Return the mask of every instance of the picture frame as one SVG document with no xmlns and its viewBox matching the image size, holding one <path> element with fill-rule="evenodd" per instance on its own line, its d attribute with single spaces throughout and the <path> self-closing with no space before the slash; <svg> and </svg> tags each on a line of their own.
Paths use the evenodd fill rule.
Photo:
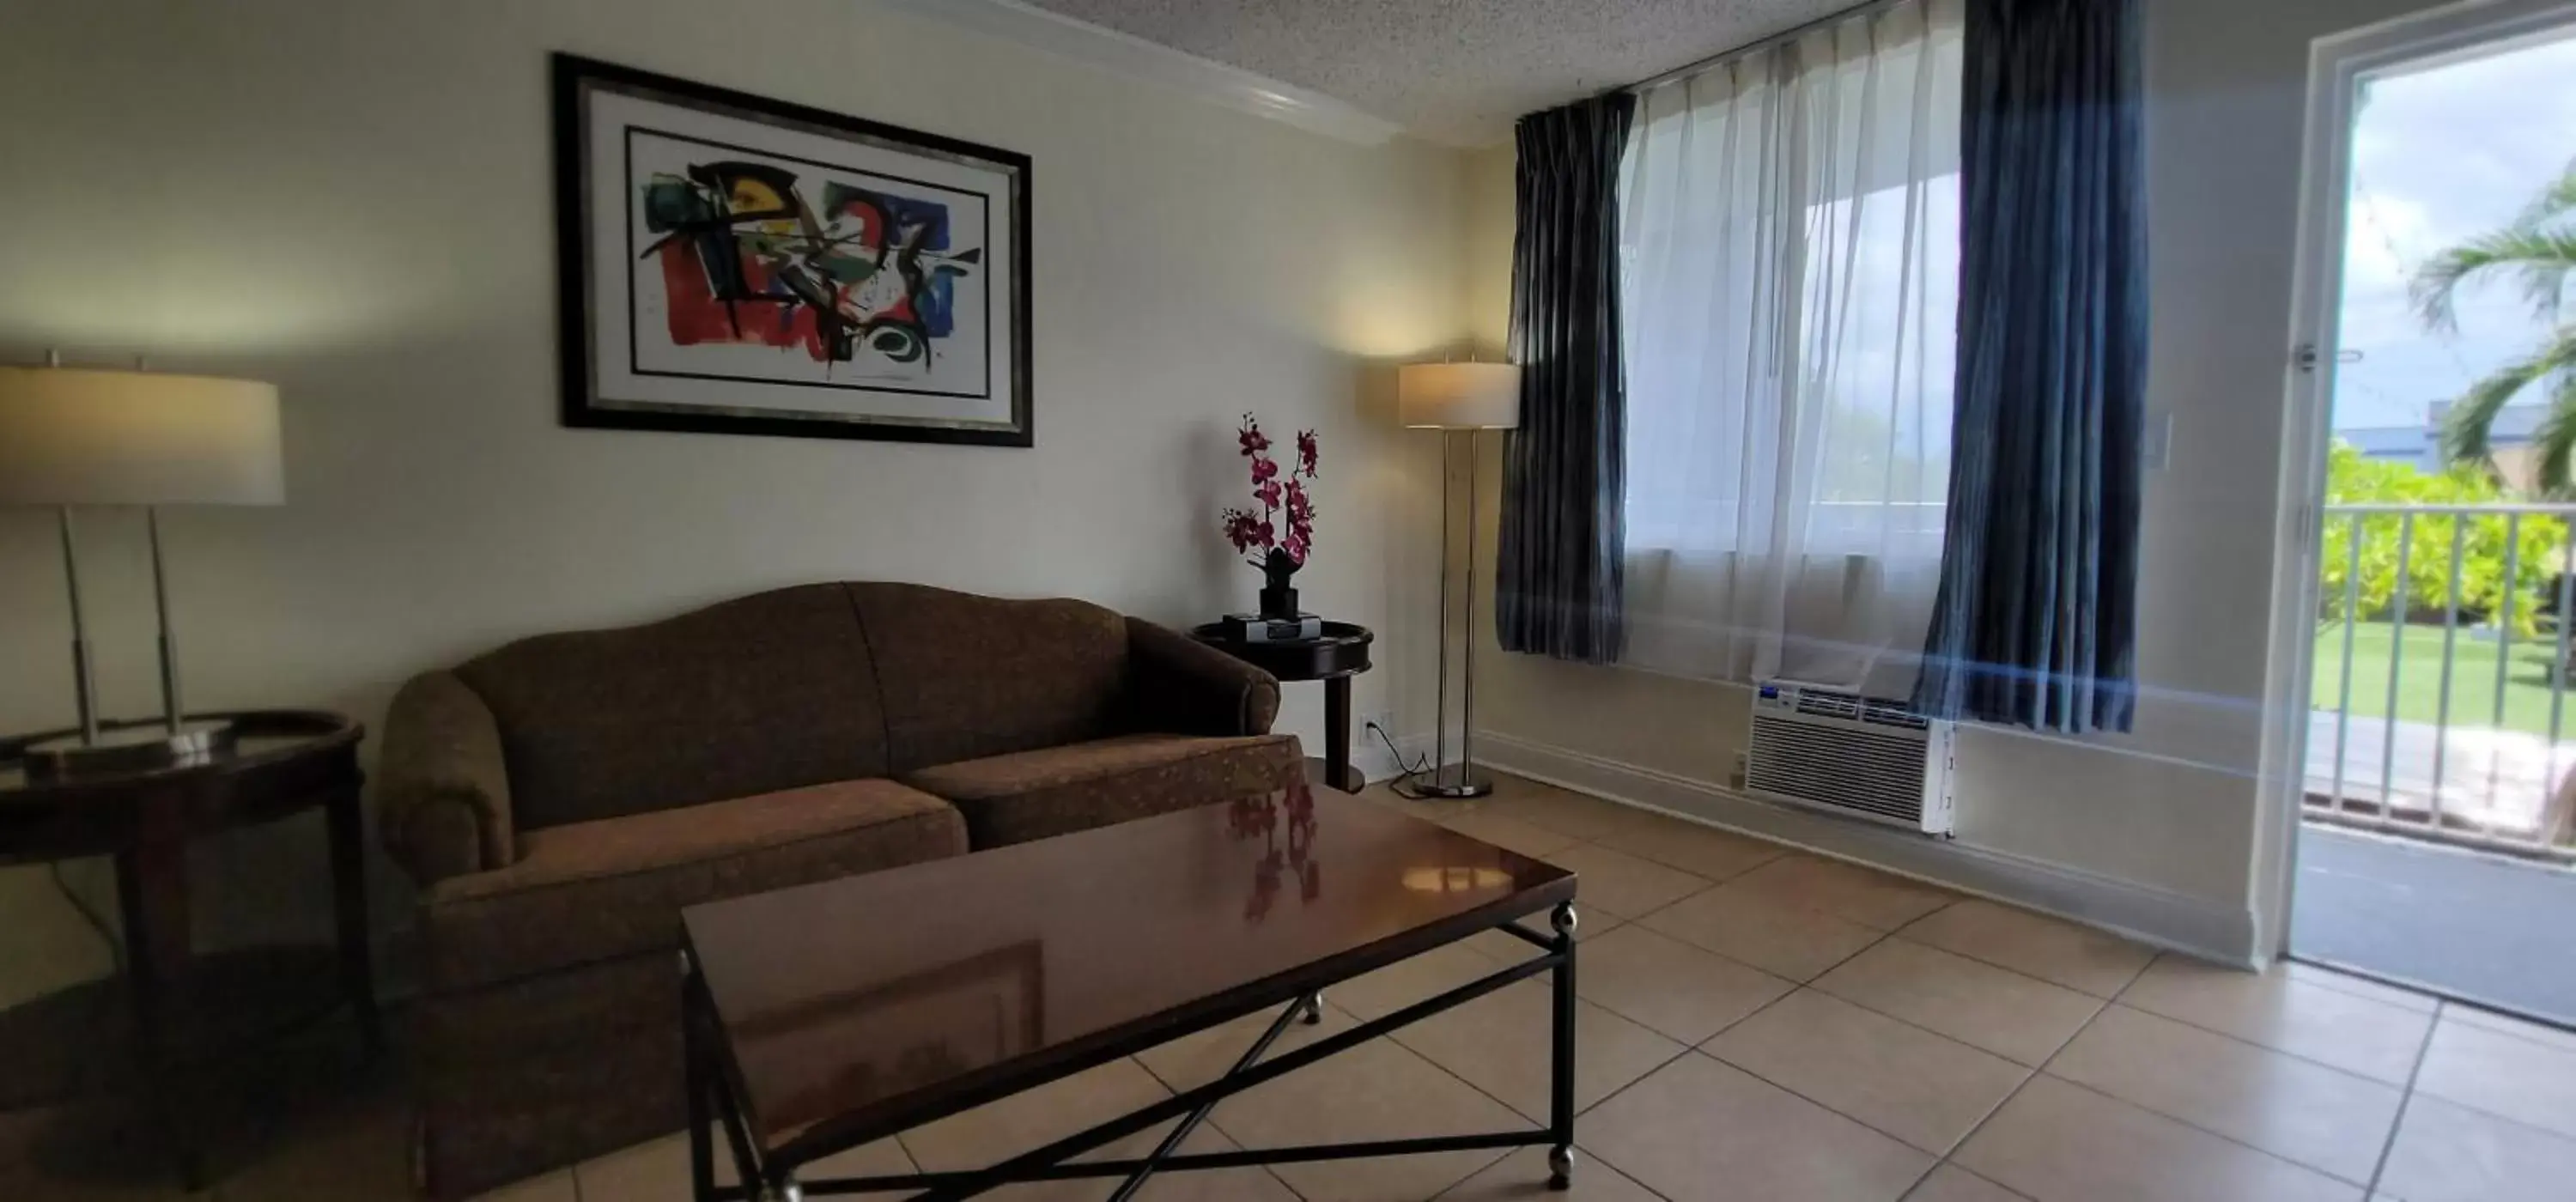
<svg viewBox="0 0 2576 1202">
<path fill-rule="evenodd" d="M 1032 447 L 1030 158 L 1019 153 L 557 52 L 551 60 L 562 382 L 561 421 L 567 426 Z"/>
</svg>

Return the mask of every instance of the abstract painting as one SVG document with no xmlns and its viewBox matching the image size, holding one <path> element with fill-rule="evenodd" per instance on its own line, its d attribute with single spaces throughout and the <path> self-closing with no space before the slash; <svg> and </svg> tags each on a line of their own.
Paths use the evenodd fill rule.
<svg viewBox="0 0 2576 1202">
<path fill-rule="evenodd" d="M 1032 446 L 1028 301 L 1029 160 L 1023 155 L 559 54 L 553 59 L 566 425 Z"/>
</svg>

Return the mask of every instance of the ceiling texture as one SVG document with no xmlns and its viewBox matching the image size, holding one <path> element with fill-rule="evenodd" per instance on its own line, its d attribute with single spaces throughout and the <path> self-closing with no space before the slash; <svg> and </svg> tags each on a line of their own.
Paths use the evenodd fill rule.
<svg viewBox="0 0 2576 1202">
<path fill-rule="evenodd" d="M 1045 10 L 1329 96 L 1433 141 L 1478 147 L 1508 140 L 1514 118 L 1605 89 L 1641 80 L 1851 7 L 1855 0 L 1022 0 Z"/>
</svg>

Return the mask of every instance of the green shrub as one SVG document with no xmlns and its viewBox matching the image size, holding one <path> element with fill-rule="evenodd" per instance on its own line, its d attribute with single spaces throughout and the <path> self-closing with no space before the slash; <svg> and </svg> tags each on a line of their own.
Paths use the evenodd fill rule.
<svg viewBox="0 0 2576 1202">
<path fill-rule="evenodd" d="M 2455 604 L 2465 617 L 2500 617 L 2508 587 L 2516 594 L 2513 619 L 2518 635 L 2532 635 L 2541 592 L 2562 566 L 2567 528 L 2559 518 L 2526 514 L 2518 523 L 2519 554 L 2512 581 L 2506 580 L 2507 534 L 2513 523 L 2503 515 L 2466 518 L 2419 515 L 2413 519 L 2413 547 L 2407 563 L 2404 595 L 2408 614 L 2439 614 Z M 2487 472 L 2464 464 L 2441 474 L 2424 473 L 2409 464 L 2372 460 L 2339 440 L 2331 447 L 2326 504 L 2474 505 L 2510 503 L 2513 499 Z M 2375 514 L 2360 518 L 2358 613 L 2363 618 L 2386 616 L 2395 607 L 2402 518 L 2396 514 Z M 2345 618 L 2355 519 L 2347 514 L 2326 516 L 2321 555 L 2323 616 Z M 2449 563 L 2454 528 L 2463 522 L 2460 589 L 2455 600 L 2451 593 Z"/>
</svg>

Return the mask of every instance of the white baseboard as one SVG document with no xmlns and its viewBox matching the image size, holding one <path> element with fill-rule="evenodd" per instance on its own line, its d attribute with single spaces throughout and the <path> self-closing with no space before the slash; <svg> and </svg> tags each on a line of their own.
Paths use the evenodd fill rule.
<svg viewBox="0 0 2576 1202">
<path fill-rule="evenodd" d="M 2250 967 L 2257 964 L 2252 911 L 2217 905 L 2199 898 L 2050 863 L 1755 799 L 1717 785 L 1501 733 L 1478 731 L 1479 758 L 1485 765 L 1563 788 L 1806 849 L 1963 892 L 2046 912 L 2142 942 L 2225 964 Z"/>
</svg>

